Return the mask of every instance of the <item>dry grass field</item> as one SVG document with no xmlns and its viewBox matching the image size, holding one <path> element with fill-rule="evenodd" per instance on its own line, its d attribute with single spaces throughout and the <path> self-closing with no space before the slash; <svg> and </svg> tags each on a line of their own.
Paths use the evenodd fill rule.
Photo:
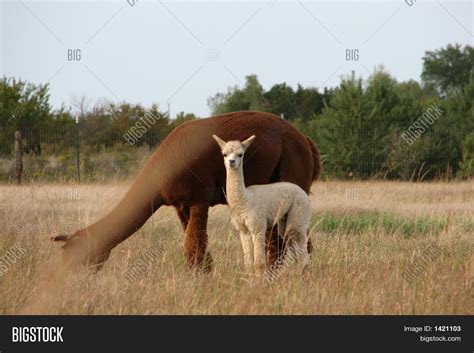
<svg viewBox="0 0 474 353">
<path fill-rule="evenodd" d="M 314 248 L 310 274 L 304 278 L 294 269 L 288 268 L 272 284 L 244 275 L 240 242 L 229 221 L 229 213 L 223 205 L 211 210 L 209 229 L 209 247 L 214 259 L 214 271 L 208 275 L 188 273 L 184 268 L 183 237 L 177 218 L 172 208 L 162 207 L 140 231 L 116 248 L 101 272 L 95 274 L 85 271 L 69 277 L 64 281 L 54 280 L 60 254 L 59 245 L 49 241 L 50 235 L 74 230 L 90 223 L 111 209 L 127 190 L 127 184 L 89 185 L 48 185 L 0 186 L 0 259 L 5 267 L 0 267 L 0 314 L 36 313 L 67 314 L 474 314 L 473 280 L 474 182 L 428 183 L 372 182 L 318 182 L 313 188 L 314 213 L 311 232 Z M 4 258 L 15 247 L 23 249 L 13 261 Z M 402 276 L 404 272 L 417 267 L 418 274 L 407 281 Z M 130 269 L 139 264 L 144 265 L 131 281 Z M 441 250 L 436 256 L 427 256 L 427 250 L 435 246 Z"/>
</svg>

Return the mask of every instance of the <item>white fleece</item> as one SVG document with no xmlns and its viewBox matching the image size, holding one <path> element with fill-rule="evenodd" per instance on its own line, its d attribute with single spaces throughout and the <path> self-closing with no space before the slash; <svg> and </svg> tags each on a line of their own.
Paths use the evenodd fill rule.
<svg viewBox="0 0 474 353">
<path fill-rule="evenodd" d="M 266 269 L 265 250 L 265 234 L 268 227 L 278 225 L 279 233 L 285 236 L 288 240 L 289 249 L 297 248 L 298 260 L 308 261 L 307 244 L 307 236 L 312 210 L 309 198 L 305 191 L 295 184 L 284 182 L 262 185 L 256 185 L 245 187 L 243 172 L 243 156 L 254 137 L 250 138 L 243 142 L 235 141 L 224 142 L 215 135 L 216 140 L 219 144 L 223 153 L 227 176 L 226 183 L 227 201 L 230 208 L 233 222 L 239 231 L 244 252 L 244 262 L 247 270 L 252 271 L 254 266 L 257 273 L 261 276 Z"/>
</svg>

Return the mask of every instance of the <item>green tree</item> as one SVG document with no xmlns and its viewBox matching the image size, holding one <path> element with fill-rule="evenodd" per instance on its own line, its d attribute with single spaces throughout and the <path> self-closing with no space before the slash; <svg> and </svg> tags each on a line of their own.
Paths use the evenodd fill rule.
<svg viewBox="0 0 474 353">
<path fill-rule="evenodd" d="M 285 119 L 292 120 L 296 118 L 297 108 L 297 103 L 295 93 L 291 87 L 286 85 L 285 83 L 273 85 L 271 89 L 263 94 L 265 100 L 266 106 L 265 104 L 266 110 L 274 114 L 279 115 L 283 114 Z"/>
<path fill-rule="evenodd" d="M 256 75 L 250 75 L 246 77 L 246 82 L 243 89 L 236 87 L 232 87 L 228 89 L 227 93 L 219 93 L 208 99 L 208 103 L 213 115 L 221 114 L 235 111 L 248 110 L 264 111 L 264 100 L 263 96 L 264 92 L 263 88 L 259 82 Z"/>
<path fill-rule="evenodd" d="M 246 82 L 243 91 L 245 98 L 248 102 L 249 106 L 249 110 L 262 111 L 263 109 L 263 97 L 264 91 L 262 85 L 260 84 L 256 75 L 250 75 L 246 77 Z"/>
<path fill-rule="evenodd" d="M 463 144 L 469 134 L 474 133 L 474 80 L 471 79 L 463 88 L 461 92 L 455 95 L 441 101 L 440 104 L 444 114 L 433 124 L 428 133 L 433 142 L 430 158 L 433 169 L 436 175 L 444 175 L 455 176 L 465 157 L 463 157 Z M 464 163 L 469 163 L 469 160 L 464 160 Z"/>
<path fill-rule="evenodd" d="M 41 154 L 41 129 L 52 117 L 51 107 L 49 103 L 49 90 L 48 85 L 36 85 L 12 78 L 8 78 L 4 77 L 0 82 L 0 137 L 3 142 L 0 148 L 2 153 L 7 154 L 11 153 L 14 139 L 14 131 L 19 129 L 23 138 L 26 153 L 32 152 L 36 154 Z"/>
<path fill-rule="evenodd" d="M 460 178 L 469 178 L 474 176 L 474 132 L 472 132 L 466 136 L 462 143 L 462 152 L 463 156 L 460 165 Z"/>
<path fill-rule="evenodd" d="M 191 113 L 184 113 L 182 110 L 181 112 L 177 114 L 175 119 L 173 120 L 172 121 L 174 127 L 175 127 L 183 123 L 188 121 L 197 119 L 197 117 L 195 114 Z"/>
<path fill-rule="evenodd" d="M 148 144 L 149 148 L 154 148 L 162 142 L 175 126 L 172 124 L 171 120 L 168 115 L 163 112 L 159 110 L 159 106 L 157 104 L 153 104 L 149 110 L 145 114 L 148 116 L 146 120 L 154 122 L 147 130 L 143 138 L 144 143 Z M 186 114 L 182 119 L 192 119 L 192 114 Z"/>
<path fill-rule="evenodd" d="M 460 93 L 464 87 L 470 80 L 473 74 L 474 60 L 474 48 L 468 45 L 463 48 L 458 44 L 453 45 L 449 45 L 445 48 L 433 51 L 426 52 L 423 61 L 423 70 L 421 76 L 424 84 L 433 89 L 442 96 L 448 96 Z"/>
<path fill-rule="evenodd" d="M 358 171 L 365 157 L 359 147 L 363 142 L 362 140 L 365 134 L 363 123 L 365 116 L 365 105 L 363 101 L 363 97 L 364 93 L 361 79 L 357 79 L 353 76 L 343 80 L 324 110 L 317 124 L 312 129 L 315 135 L 311 136 L 316 140 L 325 160 L 325 166 L 326 174 L 339 177 L 346 177 L 351 173 Z"/>
<path fill-rule="evenodd" d="M 405 107 L 401 106 L 397 91 L 402 89 L 390 75 L 380 68 L 364 83 L 361 79 L 357 79 L 354 74 L 350 77 L 343 80 L 326 105 L 321 115 L 316 118 L 317 123 L 311 127 L 316 132 L 312 135 L 317 141 L 325 160 L 326 173 L 333 176 L 344 177 L 352 176 L 360 178 L 367 178 L 383 172 L 390 149 L 389 150 L 391 136 L 400 132 L 400 128 L 413 119 L 419 110 L 413 101 Z M 411 107 L 413 111 L 407 111 L 407 107 Z M 402 98 L 408 102 L 408 98 Z M 417 110 L 413 110 L 415 106 Z"/>
<path fill-rule="evenodd" d="M 242 90 L 237 87 L 229 87 L 227 93 L 217 93 L 215 96 L 208 99 L 208 105 L 211 109 L 212 115 L 217 115 L 226 113 L 234 111 L 249 110 L 250 105 L 245 96 Z"/>
<path fill-rule="evenodd" d="M 322 112 L 324 105 L 325 98 L 329 98 L 332 92 L 326 89 L 323 94 L 319 93 L 317 89 L 312 87 L 305 88 L 298 84 L 298 88 L 295 93 L 296 105 L 296 116 L 304 121 L 310 120 L 313 116 Z"/>
</svg>

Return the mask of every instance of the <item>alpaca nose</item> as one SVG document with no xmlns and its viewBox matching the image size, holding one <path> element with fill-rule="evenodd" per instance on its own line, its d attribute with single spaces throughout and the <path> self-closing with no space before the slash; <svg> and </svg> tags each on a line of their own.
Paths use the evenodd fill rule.
<svg viewBox="0 0 474 353">
<path fill-rule="evenodd" d="M 229 160 L 229 163 L 232 168 L 235 164 L 235 160 Z"/>
</svg>

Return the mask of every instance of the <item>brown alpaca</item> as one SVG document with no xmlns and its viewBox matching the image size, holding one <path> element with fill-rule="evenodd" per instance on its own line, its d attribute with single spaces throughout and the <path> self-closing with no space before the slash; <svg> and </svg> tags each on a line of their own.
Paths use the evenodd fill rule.
<svg viewBox="0 0 474 353">
<path fill-rule="evenodd" d="M 52 238 L 57 241 L 65 241 L 63 257 L 67 264 L 78 263 L 101 266 L 109 256 L 112 249 L 139 229 L 152 214 L 162 205 L 170 205 L 175 207 L 185 233 L 185 254 L 187 267 L 194 268 L 200 266 L 209 270 L 212 259 L 206 251 L 208 237 L 206 232 L 209 207 L 218 204 L 226 204 L 224 190 L 226 183 L 226 171 L 222 162 L 222 156 L 212 137 L 215 134 L 226 140 L 242 140 L 254 134 L 260 137 L 250 146 L 245 156 L 244 173 L 247 185 L 262 184 L 283 181 L 295 183 L 308 193 L 312 183 L 319 176 L 321 169 L 319 154 L 313 142 L 290 124 L 273 114 L 249 111 L 243 111 L 187 122 L 174 129 L 150 157 L 125 196 L 111 212 L 99 221 L 70 235 L 62 235 Z M 283 243 L 276 230 L 267 230 L 267 249 L 268 263 L 273 263 L 283 252 Z"/>
</svg>

